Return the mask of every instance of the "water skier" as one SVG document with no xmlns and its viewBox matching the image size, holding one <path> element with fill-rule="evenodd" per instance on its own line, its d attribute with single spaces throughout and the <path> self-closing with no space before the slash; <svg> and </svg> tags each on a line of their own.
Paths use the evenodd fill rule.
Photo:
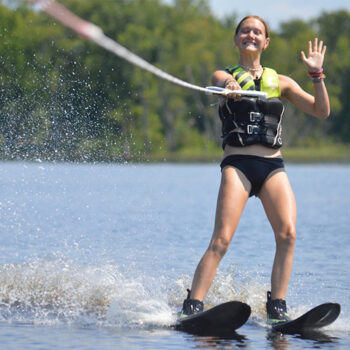
<svg viewBox="0 0 350 350">
<path fill-rule="evenodd" d="M 271 292 L 268 292 L 266 307 L 268 323 L 289 321 L 285 297 L 292 269 L 294 248 L 296 236 L 296 207 L 294 195 L 284 168 L 284 164 L 280 149 L 282 145 L 281 130 L 281 121 L 284 109 L 281 99 L 287 100 L 303 112 L 322 119 L 329 117 L 330 109 L 327 91 L 323 80 L 325 76 L 322 69 L 326 47 L 316 38 L 308 43 L 308 55 L 301 51 L 301 57 L 313 82 L 314 95 L 307 93 L 291 78 L 277 73 L 273 69 L 262 67 L 260 60 L 262 52 L 268 48 L 270 41 L 268 26 L 262 18 L 253 15 L 243 18 L 236 28 L 234 41 L 239 53 L 239 63 L 229 68 L 214 72 L 212 79 L 213 84 L 219 87 L 235 90 L 258 90 L 267 92 L 268 100 L 248 98 L 233 94 L 220 103 L 219 114 L 222 124 L 224 156 L 221 164 L 222 174 L 217 203 L 214 231 L 208 248 L 197 266 L 187 298 L 184 302 L 181 317 L 203 311 L 203 300 L 213 281 L 218 267 L 229 246 L 248 198 L 254 195 L 260 199 L 275 236 L 276 249 L 271 278 Z"/>
</svg>

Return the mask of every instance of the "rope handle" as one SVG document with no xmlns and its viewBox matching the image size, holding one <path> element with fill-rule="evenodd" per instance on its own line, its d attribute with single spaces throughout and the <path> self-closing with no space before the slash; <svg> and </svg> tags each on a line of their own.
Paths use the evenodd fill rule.
<svg viewBox="0 0 350 350">
<path fill-rule="evenodd" d="M 266 92 L 257 91 L 253 90 L 232 90 L 219 87 L 215 86 L 207 86 L 206 89 L 206 94 L 217 95 L 221 95 L 226 96 L 233 93 L 239 95 L 243 96 L 259 98 L 263 99 L 267 99 L 268 95 Z"/>
</svg>

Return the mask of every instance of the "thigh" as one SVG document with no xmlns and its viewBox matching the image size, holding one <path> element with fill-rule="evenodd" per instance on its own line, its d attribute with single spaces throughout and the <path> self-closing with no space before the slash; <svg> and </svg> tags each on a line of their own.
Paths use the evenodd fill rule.
<svg viewBox="0 0 350 350">
<path fill-rule="evenodd" d="M 275 233 L 275 234 L 295 227 L 296 219 L 296 207 L 295 198 L 285 170 L 282 170 L 277 172 L 268 178 L 263 185 L 259 193 L 259 197 L 261 200 L 265 211 Z"/>
<path fill-rule="evenodd" d="M 222 171 L 222 175 L 219 193 L 218 196 L 216 212 L 215 223 L 213 238 L 217 238 L 219 237 L 223 238 L 229 242 L 231 239 L 237 227 L 239 220 L 249 196 L 251 187 L 250 183 L 244 175 L 238 169 L 231 167 L 225 167 Z"/>
</svg>

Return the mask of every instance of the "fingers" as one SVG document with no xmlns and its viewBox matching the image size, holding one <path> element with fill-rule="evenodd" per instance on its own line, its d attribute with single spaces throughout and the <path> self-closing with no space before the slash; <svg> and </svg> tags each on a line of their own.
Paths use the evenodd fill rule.
<svg viewBox="0 0 350 350">
<path fill-rule="evenodd" d="M 227 95 L 227 98 L 234 99 L 236 101 L 240 101 L 242 99 L 242 95 L 235 93 L 231 93 Z"/>
<path fill-rule="evenodd" d="M 237 81 L 233 80 L 233 81 L 228 82 L 225 86 L 226 89 L 235 90 L 241 90 L 241 88 Z M 227 95 L 227 98 L 232 98 L 236 100 L 239 100 L 241 96 L 233 92 L 231 95 L 231 93 Z"/>
<path fill-rule="evenodd" d="M 321 54 L 323 56 L 325 55 L 326 51 L 326 45 L 324 45 L 324 43 L 321 39 L 320 41 L 317 48 L 317 52 Z M 317 39 L 316 37 L 315 41 Z"/>
<path fill-rule="evenodd" d="M 310 40 L 308 43 L 308 55 L 309 57 L 312 53 L 312 43 Z"/>
<path fill-rule="evenodd" d="M 239 90 L 241 88 L 239 84 L 234 80 L 235 81 L 231 81 L 227 84 L 226 84 L 225 88 L 227 89 L 234 90 Z M 230 98 L 235 98 L 236 94 L 235 93 L 231 93 L 226 96 Z"/>
<path fill-rule="evenodd" d="M 316 53 L 319 53 L 324 54 L 326 50 L 326 46 L 324 44 L 322 40 L 321 39 L 318 43 L 318 38 L 315 38 L 313 42 L 313 45 L 311 41 L 309 41 L 309 46 L 308 44 L 309 52 L 309 57 L 310 55 L 310 54 L 318 52 Z"/>
<path fill-rule="evenodd" d="M 326 47 L 321 39 L 318 46 L 317 52 L 321 53 L 323 56 L 325 53 L 325 51 Z"/>
<path fill-rule="evenodd" d="M 320 52 L 321 54 L 323 46 L 323 42 L 324 41 L 320 40 L 318 48 L 318 52 Z"/>
<path fill-rule="evenodd" d="M 239 84 L 235 81 L 231 81 L 227 84 L 226 84 L 225 88 L 228 89 L 233 90 L 237 90 L 241 88 Z"/>
<path fill-rule="evenodd" d="M 313 44 L 312 41 L 309 41 L 308 44 L 308 54 L 309 56 L 316 52 L 320 52 L 322 48 L 323 42 L 324 41 L 320 41 L 320 43 L 318 43 L 318 38 L 314 38 Z"/>
</svg>

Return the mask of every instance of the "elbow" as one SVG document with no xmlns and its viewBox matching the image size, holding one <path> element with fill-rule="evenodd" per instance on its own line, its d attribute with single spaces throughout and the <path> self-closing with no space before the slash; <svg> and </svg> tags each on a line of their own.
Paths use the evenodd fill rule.
<svg viewBox="0 0 350 350">
<path fill-rule="evenodd" d="M 319 113 L 315 113 L 314 116 L 315 116 L 319 119 L 327 119 L 330 115 L 330 113 L 326 112 L 317 112 Z"/>
<path fill-rule="evenodd" d="M 330 115 L 330 105 L 329 100 L 327 97 L 326 103 L 320 106 L 319 111 L 319 118 L 323 119 L 327 119 Z"/>
<path fill-rule="evenodd" d="M 327 119 L 330 115 L 330 108 L 328 107 L 329 108 L 325 108 L 315 111 L 314 116 L 315 116 L 320 119 Z"/>
<path fill-rule="evenodd" d="M 328 111 L 323 111 L 320 113 L 318 117 L 321 119 L 325 119 L 329 118 L 330 114 L 330 110 L 326 110 Z"/>
</svg>

